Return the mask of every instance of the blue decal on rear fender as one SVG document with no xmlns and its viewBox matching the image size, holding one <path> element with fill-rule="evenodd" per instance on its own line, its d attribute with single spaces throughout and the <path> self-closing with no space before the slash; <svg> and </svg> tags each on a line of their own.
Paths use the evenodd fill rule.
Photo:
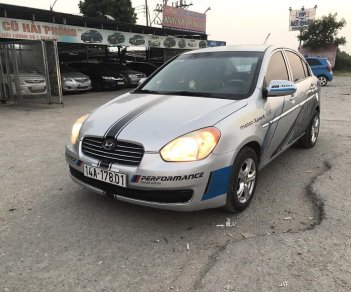
<svg viewBox="0 0 351 292">
<path fill-rule="evenodd" d="M 208 186 L 206 193 L 202 196 L 202 201 L 210 199 L 224 194 L 227 193 L 228 184 L 230 175 L 233 167 L 229 166 L 224 168 L 211 172 L 209 185 Z"/>
</svg>

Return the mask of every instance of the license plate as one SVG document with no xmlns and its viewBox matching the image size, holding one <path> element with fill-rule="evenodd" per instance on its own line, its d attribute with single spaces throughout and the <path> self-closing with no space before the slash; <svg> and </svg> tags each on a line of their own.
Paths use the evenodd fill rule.
<svg viewBox="0 0 351 292">
<path fill-rule="evenodd" d="M 119 173 L 95 167 L 84 164 L 84 176 L 85 176 L 101 181 L 115 185 L 123 187 L 127 187 L 126 186 L 127 177 L 126 174 Z"/>
<path fill-rule="evenodd" d="M 124 85 L 124 82 L 117 82 L 118 85 Z"/>
<path fill-rule="evenodd" d="M 31 87 L 33 88 L 31 89 L 36 90 L 44 90 L 44 86 L 42 85 L 36 85 Z"/>
</svg>

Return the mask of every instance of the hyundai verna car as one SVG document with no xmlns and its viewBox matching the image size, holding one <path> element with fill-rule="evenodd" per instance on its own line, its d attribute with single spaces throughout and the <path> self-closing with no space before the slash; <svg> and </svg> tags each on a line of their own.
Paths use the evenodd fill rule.
<svg viewBox="0 0 351 292">
<path fill-rule="evenodd" d="M 110 195 L 119 200 L 142 205 L 166 209 L 188 211 L 225 206 L 230 212 L 239 212 L 248 207 L 254 195 L 258 178 L 258 171 L 274 159 L 291 145 L 297 143 L 306 148 L 314 147 L 319 134 L 320 90 L 318 79 L 312 74 L 309 66 L 301 55 L 294 50 L 272 46 L 235 46 L 203 49 L 182 54 L 166 64 L 133 91 L 120 96 L 79 118 L 73 126 L 70 143 L 66 145 L 66 157 L 72 179 L 84 187 L 101 194 Z"/>
</svg>

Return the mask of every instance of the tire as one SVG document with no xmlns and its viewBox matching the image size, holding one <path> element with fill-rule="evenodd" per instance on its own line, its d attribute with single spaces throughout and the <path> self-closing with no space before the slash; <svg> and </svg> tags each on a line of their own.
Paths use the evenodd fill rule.
<svg viewBox="0 0 351 292">
<path fill-rule="evenodd" d="M 314 147 L 317 141 L 319 132 L 320 122 L 320 115 L 318 111 L 316 110 L 313 115 L 310 123 L 309 124 L 304 136 L 299 140 L 298 145 L 304 148 L 310 148 Z"/>
<path fill-rule="evenodd" d="M 257 156 L 255 152 L 251 147 L 245 147 L 240 150 L 236 158 L 233 166 L 232 173 L 229 180 L 225 209 L 233 213 L 237 213 L 242 211 L 246 209 L 249 205 L 254 195 L 258 179 L 258 160 Z"/>
<path fill-rule="evenodd" d="M 318 76 L 318 78 L 320 82 L 321 86 L 326 86 L 328 82 L 327 78 L 323 75 L 319 75 L 321 76 Z"/>
</svg>

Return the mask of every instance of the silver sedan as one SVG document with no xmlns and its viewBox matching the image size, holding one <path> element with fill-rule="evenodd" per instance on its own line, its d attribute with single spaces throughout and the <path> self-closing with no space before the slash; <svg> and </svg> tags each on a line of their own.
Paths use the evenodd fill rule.
<svg viewBox="0 0 351 292">
<path fill-rule="evenodd" d="M 186 211 L 223 207 L 232 212 L 239 212 L 248 207 L 254 195 L 257 184 L 259 170 L 269 163 L 290 146 L 296 143 L 306 148 L 314 147 L 319 134 L 320 85 L 303 57 L 296 51 L 286 48 L 274 46 L 233 46 L 197 50 L 179 55 L 165 65 L 133 91 L 116 98 L 78 119 L 72 129 L 71 142 L 66 145 L 66 157 L 72 179 L 80 185 L 98 193 L 112 196 L 116 199 L 141 205 L 173 210 Z"/>
</svg>

